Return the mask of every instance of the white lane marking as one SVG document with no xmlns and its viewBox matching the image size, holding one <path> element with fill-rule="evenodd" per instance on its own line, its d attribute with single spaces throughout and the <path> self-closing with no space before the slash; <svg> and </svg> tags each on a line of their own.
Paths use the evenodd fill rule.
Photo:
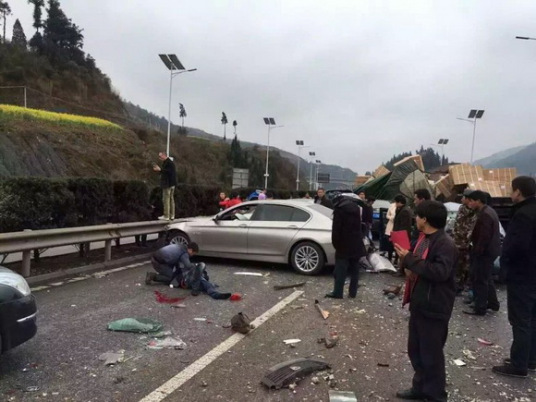
<svg viewBox="0 0 536 402">
<path fill-rule="evenodd" d="M 160 402 L 205 368 L 223 354 L 229 350 L 241 340 L 247 336 L 239 333 L 235 333 L 213 349 L 180 372 L 165 383 L 140 400 L 140 402 Z M 252 323 L 257 328 L 285 307 L 303 294 L 303 291 L 296 291 L 275 305 L 260 316 L 255 319 Z"/>
<path fill-rule="evenodd" d="M 110 274 L 141 266 L 147 264 L 150 260 L 145 261 L 141 262 L 121 267 L 112 269 L 105 271 L 101 271 L 79 277 L 72 278 L 65 281 L 52 283 L 48 285 L 40 286 L 32 288 L 31 289 L 32 292 L 36 292 L 48 289 L 52 287 L 56 287 L 61 286 L 65 284 L 89 279 L 90 278 L 101 278 Z"/>
</svg>

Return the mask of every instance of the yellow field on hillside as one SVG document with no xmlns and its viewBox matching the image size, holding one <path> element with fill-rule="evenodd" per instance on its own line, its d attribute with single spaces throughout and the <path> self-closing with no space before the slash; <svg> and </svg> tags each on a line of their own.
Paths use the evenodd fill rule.
<svg viewBox="0 0 536 402">
<path fill-rule="evenodd" d="M 11 117 L 24 120 L 32 120 L 36 121 L 43 120 L 48 121 L 62 125 L 66 125 L 84 127 L 88 128 L 93 127 L 116 130 L 122 130 L 122 127 L 116 124 L 106 120 L 98 118 L 72 114 L 51 112 L 43 110 L 27 108 L 11 105 L 0 104 L 0 120 L 3 117 Z"/>
</svg>

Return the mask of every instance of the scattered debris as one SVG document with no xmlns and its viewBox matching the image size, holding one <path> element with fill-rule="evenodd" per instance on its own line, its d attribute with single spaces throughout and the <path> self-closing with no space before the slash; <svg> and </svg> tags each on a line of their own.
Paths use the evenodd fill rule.
<svg viewBox="0 0 536 402">
<path fill-rule="evenodd" d="M 315 376 L 316 377 L 312 377 L 311 382 L 314 384 L 319 384 L 319 378 Z"/>
<path fill-rule="evenodd" d="M 186 343 L 179 338 L 169 336 L 162 339 L 152 340 L 147 344 L 147 348 L 150 349 L 158 350 L 162 349 L 167 348 L 178 350 L 183 350 L 187 347 Z"/>
<path fill-rule="evenodd" d="M 453 361 L 454 364 L 459 367 L 466 366 L 466 363 L 460 359 L 457 359 Z"/>
<path fill-rule="evenodd" d="M 161 331 L 152 335 L 153 338 L 163 338 L 172 334 L 171 331 Z"/>
<path fill-rule="evenodd" d="M 320 303 L 316 298 L 315 301 L 315 305 L 322 316 L 324 320 L 328 318 L 330 314 L 329 311 L 326 310 L 321 307 Z"/>
<path fill-rule="evenodd" d="M 336 333 L 331 333 L 326 337 L 318 338 L 317 341 L 319 343 L 324 343 L 327 349 L 332 348 L 337 344 L 339 339 Z"/>
<path fill-rule="evenodd" d="M 301 287 L 305 285 L 307 283 L 305 282 L 299 282 L 301 283 L 282 285 L 275 285 L 273 286 L 274 290 L 280 290 L 292 288 Z"/>
<path fill-rule="evenodd" d="M 382 363 L 378 362 L 377 365 L 379 367 L 389 367 L 389 364 L 387 363 Z"/>
<path fill-rule="evenodd" d="M 172 304 L 177 303 L 184 300 L 186 298 L 184 297 L 170 297 L 164 294 L 157 290 L 155 290 L 154 293 L 156 297 L 157 302 L 160 303 Z"/>
<path fill-rule="evenodd" d="M 480 344 L 484 345 L 489 346 L 493 345 L 493 343 L 487 340 L 480 338 L 477 339 L 477 340 Z"/>
<path fill-rule="evenodd" d="M 467 357 L 467 358 L 472 360 L 476 360 L 476 358 L 471 351 L 467 349 L 463 349 L 462 351 L 463 355 Z"/>
<path fill-rule="evenodd" d="M 108 324 L 107 329 L 113 331 L 131 332 L 140 333 L 148 333 L 157 332 L 161 330 L 163 326 L 162 324 L 156 321 L 150 319 L 144 318 L 126 318 L 115 321 Z"/>
<path fill-rule="evenodd" d="M 301 339 L 289 339 L 282 341 L 287 345 L 295 344 L 301 342 Z"/>
<path fill-rule="evenodd" d="M 366 313 L 366 310 L 364 309 L 358 309 L 360 310 L 356 310 L 355 313 L 358 314 L 362 314 Z"/>
<path fill-rule="evenodd" d="M 400 293 L 402 286 L 403 285 L 391 285 L 387 288 L 383 289 L 383 293 L 386 295 L 388 295 L 390 293 L 397 295 Z"/>
<path fill-rule="evenodd" d="M 116 377 L 113 382 L 115 384 L 119 384 L 125 381 L 125 378 L 121 376 L 117 377 Z"/>
<path fill-rule="evenodd" d="M 103 363 L 107 366 L 113 366 L 124 361 L 124 355 L 125 351 L 124 350 L 120 350 L 120 351 L 116 353 L 114 352 L 110 352 L 104 353 L 99 356 L 99 360 L 105 362 Z"/>
<path fill-rule="evenodd" d="M 262 384 L 263 384 L 270 389 L 279 389 L 283 387 L 289 386 L 289 384 L 296 383 L 303 379 L 307 375 L 315 371 L 324 370 L 330 368 L 329 364 L 321 360 L 300 358 L 281 363 L 270 368 L 267 375 L 261 380 Z"/>
<path fill-rule="evenodd" d="M 261 277 L 264 276 L 260 273 L 250 272 L 235 272 L 234 275 L 238 275 L 253 276 L 257 276 Z"/>
<path fill-rule="evenodd" d="M 172 308 L 186 308 L 186 305 L 184 304 L 175 304 L 170 306 Z"/>
<path fill-rule="evenodd" d="M 38 386 L 29 386 L 24 389 L 24 392 L 36 392 L 40 390 L 40 387 Z"/>
<path fill-rule="evenodd" d="M 203 317 L 197 317 L 193 319 L 195 320 L 193 321 L 206 321 L 207 319 Z"/>
<path fill-rule="evenodd" d="M 330 390 L 329 393 L 329 402 L 357 402 L 357 399 L 354 392 L 348 391 L 336 391 Z"/>
<path fill-rule="evenodd" d="M 208 383 L 206 381 L 202 381 L 201 386 L 204 387 L 208 387 Z"/>
</svg>

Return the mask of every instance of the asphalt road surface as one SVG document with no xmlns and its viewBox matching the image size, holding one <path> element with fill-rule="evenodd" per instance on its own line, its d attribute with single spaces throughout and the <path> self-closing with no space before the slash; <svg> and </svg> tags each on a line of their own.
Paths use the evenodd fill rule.
<svg viewBox="0 0 536 402">
<path fill-rule="evenodd" d="M 188 291 L 143 285 L 144 277 L 149 265 L 143 263 L 102 275 L 90 276 L 77 281 L 60 283 L 35 291 L 39 309 L 38 332 L 35 338 L 0 357 L 0 400 L 5 401 L 254 401 L 329 401 L 329 390 L 353 391 L 358 401 L 396 400 L 395 392 L 410 385 L 412 370 L 406 351 L 408 313 L 397 298 L 390 300 L 381 292 L 384 287 L 403 282 L 386 274 L 363 274 L 357 299 L 330 300 L 322 298 L 332 285 L 330 273 L 315 277 L 299 276 L 288 267 L 209 260 L 208 265 L 211 281 L 220 285 L 221 290 L 242 293 L 243 299 L 236 302 L 213 300 L 206 295 L 192 297 Z M 536 375 L 523 379 L 500 377 L 491 372 L 491 367 L 508 354 L 511 335 L 505 312 L 505 291 L 500 289 L 501 311 L 480 318 L 462 314 L 461 298 L 457 299 L 446 348 L 449 401 L 528 401 L 536 399 Z M 331 370 L 310 374 L 293 389 L 268 390 L 259 382 L 271 366 L 297 357 L 325 359 L 331 366 Z M 154 339 L 149 335 L 107 331 L 107 323 L 126 317 L 145 317 L 161 322 L 166 330 L 187 343 L 184 349 L 151 349 L 147 344 Z M 231 317 L 240 310 L 252 317 L 266 317 L 258 327 L 247 336 L 235 335 L 228 327 Z M 174 308 L 156 301 L 155 289 L 173 297 L 185 297 L 182 308 Z M 98 359 L 103 353 L 124 351 L 124 361 L 112 366 Z M 340 340 L 330 349 L 317 340 L 335 332 Z M 297 283 L 307 281 L 304 287 L 274 291 L 273 285 Z M 317 298 L 331 315 L 325 321 L 313 304 Z M 263 276 L 240 276 L 235 272 L 254 272 Z M 479 344 L 478 337 L 493 342 L 490 346 Z M 452 362 L 459 358 L 467 365 L 460 367 Z M 289 339 L 300 339 L 292 346 L 283 343 Z"/>
</svg>

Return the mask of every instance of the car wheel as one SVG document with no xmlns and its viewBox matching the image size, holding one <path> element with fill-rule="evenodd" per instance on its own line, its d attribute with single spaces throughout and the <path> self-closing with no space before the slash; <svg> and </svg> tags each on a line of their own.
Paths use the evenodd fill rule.
<svg viewBox="0 0 536 402">
<path fill-rule="evenodd" d="M 190 242 L 188 235 L 183 232 L 179 231 L 174 231 L 169 234 L 168 241 L 169 239 L 169 244 L 188 245 Z"/>
<path fill-rule="evenodd" d="M 294 247 L 291 254 L 291 266 L 298 272 L 305 275 L 315 275 L 321 272 L 325 264 L 324 254 L 321 248 L 317 244 L 310 242 L 303 242 Z"/>
</svg>

